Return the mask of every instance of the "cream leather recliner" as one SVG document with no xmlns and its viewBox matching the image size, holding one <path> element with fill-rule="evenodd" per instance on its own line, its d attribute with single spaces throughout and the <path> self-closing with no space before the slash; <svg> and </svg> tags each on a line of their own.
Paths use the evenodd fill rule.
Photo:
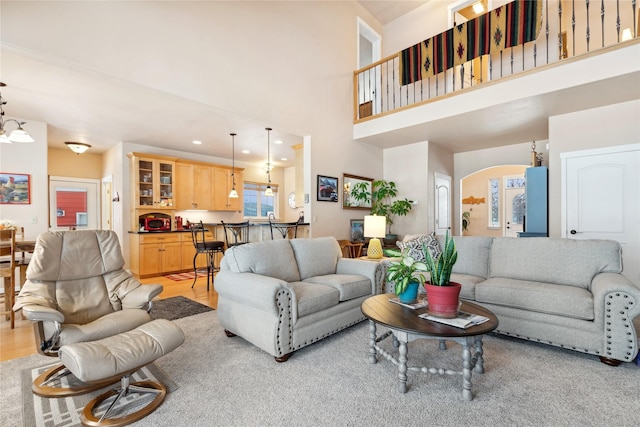
<svg viewBox="0 0 640 427">
<path fill-rule="evenodd" d="M 38 237 L 34 252 L 27 271 L 27 279 L 17 297 L 14 310 L 22 310 L 26 317 L 33 321 L 38 351 L 44 355 L 58 357 L 60 349 L 67 345 L 97 341 L 133 330 L 151 321 L 148 312 L 151 308 L 151 300 L 162 292 L 163 287 L 157 284 L 143 285 L 123 269 L 124 261 L 117 235 L 113 231 L 85 230 L 77 231 L 43 233 Z M 79 394 L 117 382 L 120 378 L 118 371 L 111 377 L 88 383 L 77 382 L 66 387 L 60 387 L 60 377 L 69 373 L 62 364 L 48 370 L 34 380 L 32 389 L 37 395 L 56 397 Z"/>
</svg>

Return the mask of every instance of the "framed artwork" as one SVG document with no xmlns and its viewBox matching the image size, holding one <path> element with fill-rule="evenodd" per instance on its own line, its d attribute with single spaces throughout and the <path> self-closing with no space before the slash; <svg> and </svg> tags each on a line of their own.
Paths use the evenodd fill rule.
<svg viewBox="0 0 640 427">
<path fill-rule="evenodd" d="M 350 240 L 353 242 L 365 242 L 364 235 L 364 219 L 350 219 Z"/>
<path fill-rule="evenodd" d="M 373 179 L 347 174 L 343 174 L 343 190 L 342 205 L 343 209 L 371 209 L 371 200 L 365 201 L 356 199 L 352 197 L 352 191 L 356 185 L 361 191 L 364 185 L 364 190 L 371 194 Z"/>
<path fill-rule="evenodd" d="M 0 204 L 30 204 L 30 175 L 14 173 L 4 173 L 0 172 Z"/>
<path fill-rule="evenodd" d="M 338 178 L 320 175 L 317 175 L 317 200 L 319 201 L 338 202 Z"/>
</svg>

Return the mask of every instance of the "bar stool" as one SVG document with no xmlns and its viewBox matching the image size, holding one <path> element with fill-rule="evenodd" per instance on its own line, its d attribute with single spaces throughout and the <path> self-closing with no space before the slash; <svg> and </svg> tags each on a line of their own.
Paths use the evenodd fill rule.
<svg viewBox="0 0 640 427">
<path fill-rule="evenodd" d="M 225 240 L 228 248 L 235 246 L 244 244 L 249 242 L 249 221 L 233 223 L 226 223 L 222 220 L 221 223 L 223 225 L 225 236 Z"/>
<path fill-rule="evenodd" d="M 269 220 L 271 236 L 272 240 L 274 240 L 274 236 L 273 233 L 274 229 L 280 232 L 283 239 L 289 238 L 289 232 L 293 229 L 293 238 L 297 238 L 297 228 L 299 223 L 298 221 L 294 222 L 272 222 L 272 217 L 275 221 L 275 216 L 272 214 L 269 215 Z"/>
<path fill-rule="evenodd" d="M 206 240 L 206 234 L 207 232 L 201 220 L 200 223 L 192 223 L 191 226 L 192 239 L 196 252 L 193 259 L 194 274 L 195 276 L 191 287 L 193 288 L 196 282 L 198 274 L 198 270 L 196 265 L 196 261 L 199 254 L 205 254 L 207 258 L 207 291 L 209 291 L 210 278 L 212 284 L 214 279 L 214 273 L 219 271 L 219 267 L 216 267 L 215 262 L 216 254 L 224 254 L 224 241 Z"/>
</svg>

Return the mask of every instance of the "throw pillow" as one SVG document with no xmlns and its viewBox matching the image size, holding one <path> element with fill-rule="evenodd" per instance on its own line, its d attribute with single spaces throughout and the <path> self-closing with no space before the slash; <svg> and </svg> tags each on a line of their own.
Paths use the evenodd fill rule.
<svg viewBox="0 0 640 427">
<path fill-rule="evenodd" d="M 397 242 L 397 245 L 403 253 L 413 258 L 415 261 L 424 262 L 425 258 L 423 250 L 423 243 L 428 249 L 434 258 L 436 258 L 440 255 L 441 251 L 439 243 L 434 233 L 427 235 L 420 235 L 417 237 L 405 241 Z"/>
</svg>

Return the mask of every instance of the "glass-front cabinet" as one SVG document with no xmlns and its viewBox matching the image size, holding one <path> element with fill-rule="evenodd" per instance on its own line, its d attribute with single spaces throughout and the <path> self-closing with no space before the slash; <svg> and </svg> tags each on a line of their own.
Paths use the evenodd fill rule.
<svg viewBox="0 0 640 427">
<path fill-rule="evenodd" d="M 132 190 L 133 204 L 136 208 L 151 208 L 163 210 L 170 210 L 174 209 L 173 196 L 174 198 L 175 159 L 158 156 L 141 155 L 137 153 L 128 153 L 131 160 L 131 173 L 133 186 Z"/>
</svg>

